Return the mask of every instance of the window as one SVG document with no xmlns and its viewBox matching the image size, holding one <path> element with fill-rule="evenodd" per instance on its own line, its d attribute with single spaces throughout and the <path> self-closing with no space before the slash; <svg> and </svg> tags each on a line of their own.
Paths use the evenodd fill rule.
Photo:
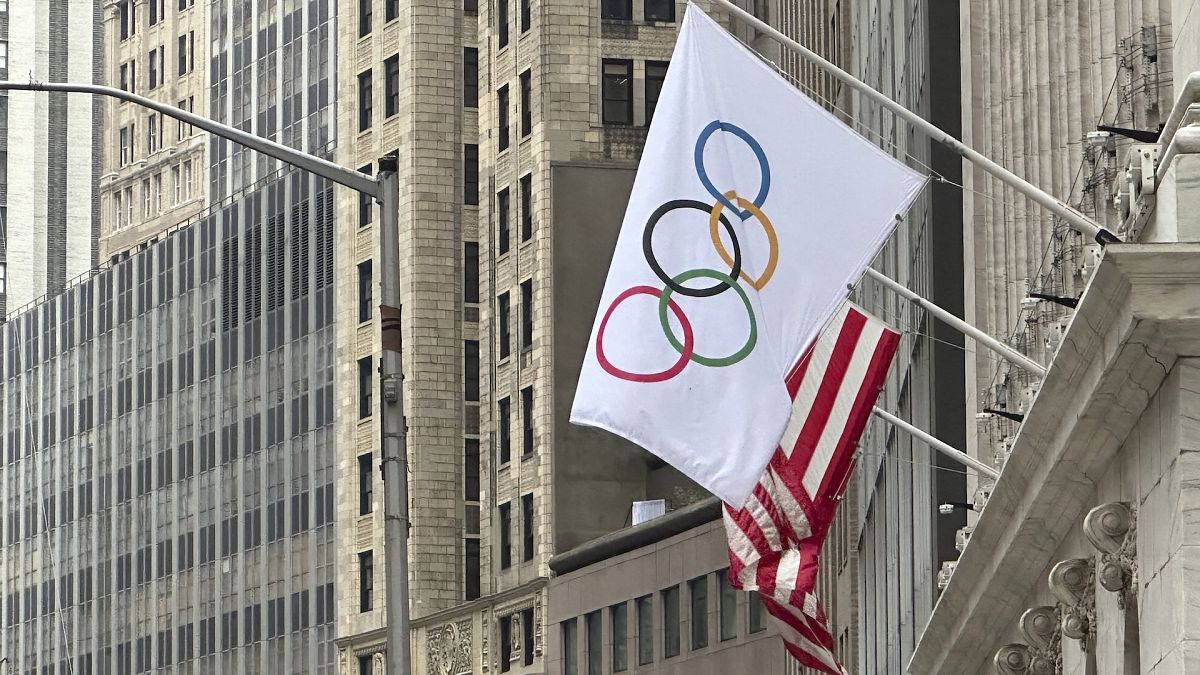
<svg viewBox="0 0 1200 675">
<path fill-rule="evenodd" d="M 500 617 L 500 673 L 508 672 L 511 668 L 511 664 L 513 655 L 512 648 L 513 639 L 512 631 L 513 615 L 509 615 Z"/>
<path fill-rule="evenodd" d="M 133 193 L 133 186 L 125 187 L 126 222 L 126 224 L 133 225 L 135 205 Z"/>
<path fill-rule="evenodd" d="M 464 13 L 471 15 L 476 15 L 478 10 L 478 4 L 477 0 L 463 0 L 463 9 Z"/>
<path fill-rule="evenodd" d="M 358 319 L 360 323 L 372 320 L 374 310 L 372 297 L 373 293 L 373 281 L 372 260 L 367 260 L 357 265 L 358 273 Z"/>
<path fill-rule="evenodd" d="M 627 649 L 627 603 L 621 603 L 610 607 L 610 612 L 612 628 L 612 672 L 619 672 L 624 671 L 628 668 Z"/>
<path fill-rule="evenodd" d="M 184 200 L 191 200 L 193 196 L 193 171 L 192 160 L 185 160 L 183 163 L 184 189 Z"/>
<path fill-rule="evenodd" d="M 670 658 L 680 655 L 680 597 L 679 585 L 662 590 L 661 594 L 663 610 L 663 632 L 664 646 L 663 650 L 664 658 Z"/>
<path fill-rule="evenodd" d="M 578 649 L 577 622 L 575 618 L 571 618 L 561 623 L 562 633 L 563 667 L 563 675 L 578 675 L 578 667 L 577 663 Z"/>
<path fill-rule="evenodd" d="M 480 598 L 480 581 L 481 577 L 480 558 L 480 540 L 475 538 L 466 538 L 465 543 L 465 600 L 469 601 Z"/>
<path fill-rule="evenodd" d="M 474 340 L 466 340 L 464 344 L 464 397 L 466 401 L 475 402 L 479 401 L 480 395 L 480 385 L 479 381 L 480 363 L 479 342 Z"/>
<path fill-rule="evenodd" d="M 155 174 L 153 178 L 154 198 L 154 212 L 156 215 L 162 213 L 162 174 L 160 172 Z"/>
<path fill-rule="evenodd" d="M 510 219 L 510 196 L 509 189 L 506 187 L 497 194 L 497 211 L 498 233 L 497 239 L 498 255 L 504 255 L 509 251 L 510 245 L 510 231 L 509 227 Z"/>
<path fill-rule="evenodd" d="M 650 124 L 659 98 L 669 63 L 665 62 L 647 61 L 645 65 L 646 72 L 645 77 L 645 109 L 646 125 Z"/>
<path fill-rule="evenodd" d="M 182 202 L 182 189 L 181 170 L 179 165 L 171 166 L 172 188 L 173 199 L 172 204 L 177 205 Z"/>
<path fill-rule="evenodd" d="M 645 20 L 650 21 L 675 22 L 675 4 L 674 0 L 645 0 Z"/>
<path fill-rule="evenodd" d="M 134 126 L 133 124 L 123 127 L 119 131 L 119 165 L 123 167 L 128 165 L 133 161 L 134 151 Z"/>
<path fill-rule="evenodd" d="M 194 31 L 190 31 L 187 35 L 178 36 L 177 59 L 178 76 L 182 76 L 193 71 L 194 67 L 194 43 L 195 45 Z"/>
<path fill-rule="evenodd" d="M 637 635 L 638 665 L 644 665 L 652 663 L 654 658 L 653 639 L 653 598 L 650 594 L 636 599 L 635 603 L 637 615 Z"/>
<path fill-rule="evenodd" d="M 463 106 L 469 108 L 478 108 L 478 49 L 474 47 L 463 47 Z"/>
<path fill-rule="evenodd" d="M 478 144 L 464 144 L 464 203 L 468 205 L 479 205 L 479 167 Z"/>
<path fill-rule="evenodd" d="M 628 125 L 632 124 L 632 60 L 622 60 L 604 59 L 603 64 L 602 93 L 602 120 L 603 124 Z"/>
<path fill-rule="evenodd" d="M 136 88 L 136 61 L 130 61 L 120 65 L 119 70 L 119 77 L 120 89 L 129 92 L 134 92 Z"/>
<path fill-rule="evenodd" d="M 627 21 L 632 19 L 632 0 L 601 0 L 601 18 L 609 20 L 625 20 Z"/>
<path fill-rule="evenodd" d="M 521 496 L 522 516 L 522 562 L 528 562 L 533 560 L 535 548 L 534 523 L 534 506 L 532 493 Z"/>
<path fill-rule="evenodd" d="M 385 0 L 385 22 L 390 22 L 398 17 L 399 5 L 399 0 Z"/>
<path fill-rule="evenodd" d="M 372 72 L 369 68 L 368 70 L 358 75 L 358 95 L 359 99 L 358 128 L 360 132 L 365 131 L 371 128 L 373 111 L 372 94 Z"/>
<path fill-rule="evenodd" d="M 358 656 L 358 675 L 375 675 L 373 668 L 374 658 L 373 654 Z"/>
<path fill-rule="evenodd" d="M 529 607 L 521 611 L 523 633 L 522 637 L 523 653 L 523 666 L 529 666 L 533 665 L 534 653 L 534 623 L 533 608 Z"/>
<path fill-rule="evenodd" d="M 398 55 L 395 55 L 385 60 L 385 118 L 389 118 L 398 114 L 399 110 L 399 66 Z"/>
<path fill-rule="evenodd" d="M 463 285 L 463 300 L 467 303 L 479 303 L 479 248 L 477 242 L 465 242 L 464 246 Z"/>
<path fill-rule="evenodd" d="M 142 216 L 143 220 L 148 220 L 151 216 L 152 202 L 151 183 L 149 178 L 142 179 L 141 186 L 143 197 L 143 205 Z"/>
<path fill-rule="evenodd" d="M 522 242 L 531 240 L 533 227 L 532 196 L 532 178 L 531 174 L 527 174 L 519 179 L 519 183 L 521 219 L 521 238 Z"/>
<path fill-rule="evenodd" d="M 533 300 L 532 279 L 524 281 L 521 285 L 522 321 L 521 333 L 522 349 L 530 349 L 533 345 Z"/>
<path fill-rule="evenodd" d="M 368 356 L 358 360 L 359 408 L 359 419 L 370 417 L 373 413 L 372 400 L 372 394 L 374 385 L 372 357 Z"/>
<path fill-rule="evenodd" d="M 501 49 L 508 45 L 509 39 L 509 27 L 508 6 L 509 0 L 497 0 L 497 5 L 496 28 L 498 36 L 498 45 Z"/>
<path fill-rule="evenodd" d="M 360 228 L 368 226 L 373 220 L 374 205 L 371 196 L 363 193 L 358 193 L 359 208 L 358 213 L 358 223 Z M 369 176 L 373 174 L 373 164 L 368 164 L 358 169 L 359 172 Z"/>
<path fill-rule="evenodd" d="M 162 148 L 162 127 L 160 123 L 160 116 L 156 113 L 150 113 L 147 118 L 147 154 L 153 154 Z"/>
<path fill-rule="evenodd" d="M 530 386 L 525 388 L 521 391 L 523 426 L 523 443 L 522 452 L 523 456 L 530 456 L 535 450 L 534 439 L 533 410 L 533 388 Z"/>
<path fill-rule="evenodd" d="M 707 611 L 708 597 L 708 576 L 702 576 L 688 581 L 690 605 L 691 649 L 696 650 L 705 648 L 708 644 L 708 615 Z"/>
<path fill-rule="evenodd" d="M 136 33 L 136 12 L 134 4 L 134 0 L 122 0 L 119 5 L 120 25 L 120 38 L 123 42 Z"/>
<path fill-rule="evenodd" d="M 521 110 L 520 133 L 522 138 L 530 135 L 532 127 L 531 92 L 531 70 L 526 70 L 520 74 L 519 80 L 520 84 L 520 99 Z"/>
<path fill-rule="evenodd" d="M 507 463 L 511 460 L 510 431 L 510 400 L 507 396 L 498 401 L 498 426 L 500 465 Z"/>
<path fill-rule="evenodd" d="M 510 353 L 509 307 L 509 296 L 507 292 L 500 295 L 498 299 L 498 328 L 499 358 L 503 359 L 508 357 Z"/>
<path fill-rule="evenodd" d="M 148 0 L 147 5 L 149 14 L 148 15 L 148 25 L 151 26 L 157 25 L 163 18 L 164 12 L 164 0 Z"/>
<path fill-rule="evenodd" d="M 359 515 L 364 515 L 373 512 L 373 456 L 371 452 L 358 456 L 359 486 Z"/>
<path fill-rule="evenodd" d="M 189 124 L 181 120 L 176 120 L 177 130 L 177 140 L 181 141 L 192 136 L 194 132 L 194 128 Z M 180 100 L 176 106 L 178 109 L 189 112 L 194 112 L 194 97 L 189 96 L 187 99 Z"/>
<path fill-rule="evenodd" d="M 507 85 L 500 87 L 497 93 L 498 127 L 498 151 L 505 151 L 509 146 L 509 105 L 508 88 Z"/>
<path fill-rule="evenodd" d="M 737 592 L 730 581 L 729 570 L 726 569 L 718 573 L 719 587 L 719 636 L 722 641 L 733 639 L 737 637 Z"/>
<path fill-rule="evenodd" d="M 363 37 L 369 34 L 372 30 L 372 12 L 374 0 L 358 0 L 359 21 L 358 26 L 358 37 Z"/>
<path fill-rule="evenodd" d="M 366 612 L 372 610 L 373 588 L 373 551 L 359 552 L 360 586 L 360 612 Z"/>
<path fill-rule="evenodd" d="M 478 439 L 469 438 L 464 440 L 464 500 L 472 502 L 480 501 L 480 447 Z"/>
<path fill-rule="evenodd" d="M 6 278 L 7 271 L 6 262 L 0 260 L 0 294 L 7 292 L 6 284 L 7 276 Z M 119 210 L 119 204 L 118 207 Z"/>
<path fill-rule="evenodd" d="M 748 593 L 747 603 L 748 625 L 748 633 L 755 633 L 766 629 L 763 621 L 764 607 L 761 598 L 757 592 L 752 591 Z"/>
<path fill-rule="evenodd" d="M 587 675 L 601 675 L 602 669 L 602 623 L 600 611 L 593 611 L 584 616 L 587 642 L 586 651 Z"/>
<path fill-rule="evenodd" d="M 510 503 L 504 503 L 499 505 L 499 526 L 500 548 L 500 563 L 501 569 L 508 569 L 511 565 L 511 526 Z"/>
<path fill-rule="evenodd" d="M 195 0 L 178 0 L 178 10 L 181 11 L 188 9 L 194 5 Z"/>
<path fill-rule="evenodd" d="M 521 0 L 520 29 L 522 34 L 528 31 L 531 26 L 531 0 Z"/>
<path fill-rule="evenodd" d="M 151 90 L 156 89 L 159 85 L 163 83 L 165 74 L 164 70 L 165 62 L 164 57 L 165 51 L 163 45 L 149 51 L 148 60 L 148 88 Z"/>
</svg>

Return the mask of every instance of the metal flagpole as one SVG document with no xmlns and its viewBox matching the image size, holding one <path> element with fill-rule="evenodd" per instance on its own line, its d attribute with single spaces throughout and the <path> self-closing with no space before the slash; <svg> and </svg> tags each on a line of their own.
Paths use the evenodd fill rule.
<svg viewBox="0 0 1200 675">
<path fill-rule="evenodd" d="M 925 443 L 942 454 L 974 470 L 978 473 L 994 480 L 998 479 L 1000 474 L 997 470 L 962 451 L 951 446 L 911 424 L 878 407 L 873 407 L 873 414 Z"/>
<path fill-rule="evenodd" d="M 922 297 L 891 278 L 872 268 L 868 268 L 864 275 L 874 279 L 899 295 L 919 305 L 955 329 L 973 338 L 1015 365 L 1039 377 L 1045 377 L 1047 369 L 1020 352 L 954 315 L 950 312 Z"/>
<path fill-rule="evenodd" d="M 728 9 L 736 16 L 757 29 L 771 36 L 783 46 L 795 52 L 839 79 L 854 89 L 902 118 L 933 140 L 941 143 L 1063 219 L 1069 226 L 1103 244 L 1121 242 L 1120 238 L 1094 221 L 1070 206 L 976 151 L 913 112 L 751 14 L 729 0 L 713 0 L 716 4 Z"/>
</svg>

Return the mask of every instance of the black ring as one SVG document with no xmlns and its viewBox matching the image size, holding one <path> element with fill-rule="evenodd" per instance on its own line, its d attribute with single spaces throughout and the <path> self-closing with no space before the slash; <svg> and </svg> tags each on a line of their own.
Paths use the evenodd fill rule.
<svg viewBox="0 0 1200 675">
<path fill-rule="evenodd" d="M 676 293 L 692 297 L 709 297 L 717 295 L 731 288 L 727 282 L 721 282 L 709 287 L 693 289 L 681 285 L 662 269 L 655 256 L 652 247 L 652 237 L 655 226 L 666 213 L 679 208 L 690 208 L 706 212 L 711 215 L 714 206 L 695 200 L 672 200 L 663 204 L 651 215 L 644 230 L 643 241 L 644 254 L 649 265 L 659 279 Z M 718 218 L 731 238 L 734 262 L 728 276 L 735 280 L 739 277 L 741 269 L 741 255 L 739 241 L 731 224 L 722 212 Z"/>
</svg>

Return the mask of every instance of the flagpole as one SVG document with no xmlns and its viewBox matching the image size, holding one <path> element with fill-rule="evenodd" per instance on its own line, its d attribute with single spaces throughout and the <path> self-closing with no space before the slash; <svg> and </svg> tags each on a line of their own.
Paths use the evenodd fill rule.
<svg viewBox="0 0 1200 675">
<path fill-rule="evenodd" d="M 953 447 L 911 424 L 876 406 L 872 409 L 873 414 L 927 444 L 944 455 L 974 470 L 978 473 L 994 480 L 998 479 L 1000 474 L 997 470 L 964 452 Z"/>
<path fill-rule="evenodd" d="M 912 125 L 930 138 L 948 147 L 1061 218 L 1073 229 L 1092 238 L 1101 245 L 1121 242 L 1120 238 L 1080 212 L 966 145 L 930 122 L 789 37 L 735 4 L 730 0 L 713 0 L 716 4 L 724 7 L 757 29 L 771 36 L 781 44 L 828 72 L 862 94 L 886 108 Z"/>
<path fill-rule="evenodd" d="M 1045 367 L 1013 348 L 926 299 L 891 278 L 872 268 L 868 268 L 864 275 L 875 280 L 899 295 L 917 304 L 955 329 L 969 336 L 998 354 L 1011 363 L 1043 379 L 1048 372 Z"/>
</svg>

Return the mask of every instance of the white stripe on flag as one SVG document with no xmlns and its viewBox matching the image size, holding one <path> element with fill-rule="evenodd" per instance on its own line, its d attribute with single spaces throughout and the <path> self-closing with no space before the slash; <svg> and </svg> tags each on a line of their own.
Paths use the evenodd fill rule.
<svg viewBox="0 0 1200 675">
<path fill-rule="evenodd" d="M 792 492 L 778 475 L 773 468 L 768 467 L 767 474 L 773 483 L 769 493 L 775 501 L 777 507 L 781 512 L 781 516 L 787 519 L 797 538 L 803 539 L 811 535 L 811 529 L 808 519 L 799 503 Z"/>
<path fill-rule="evenodd" d="M 813 642 L 804 636 L 786 621 L 772 615 L 775 624 L 785 642 L 789 643 L 827 666 L 833 672 L 843 672 L 834 655 L 822 645 Z M 825 627 L 817 628 L 816 622 L 796 613 L 794 608 L 788 605 L 782 605 L 782 609 L 813 631 L 821 633 L 823 638 L 829 635 Z"/>
<path fill-rule="evenodd" d="M 792 404 L 792 412 L 779 445 L 786 457 L 790 458 L 794 450 L 800 434 L 818 394 L 823 375 L 826 370 L 839 334 L 840 334 L 851 306 L 845 303 L 829 322 L 824 330 L 818 337 L 814 345 L 803 379 Z"/>
</svg>

